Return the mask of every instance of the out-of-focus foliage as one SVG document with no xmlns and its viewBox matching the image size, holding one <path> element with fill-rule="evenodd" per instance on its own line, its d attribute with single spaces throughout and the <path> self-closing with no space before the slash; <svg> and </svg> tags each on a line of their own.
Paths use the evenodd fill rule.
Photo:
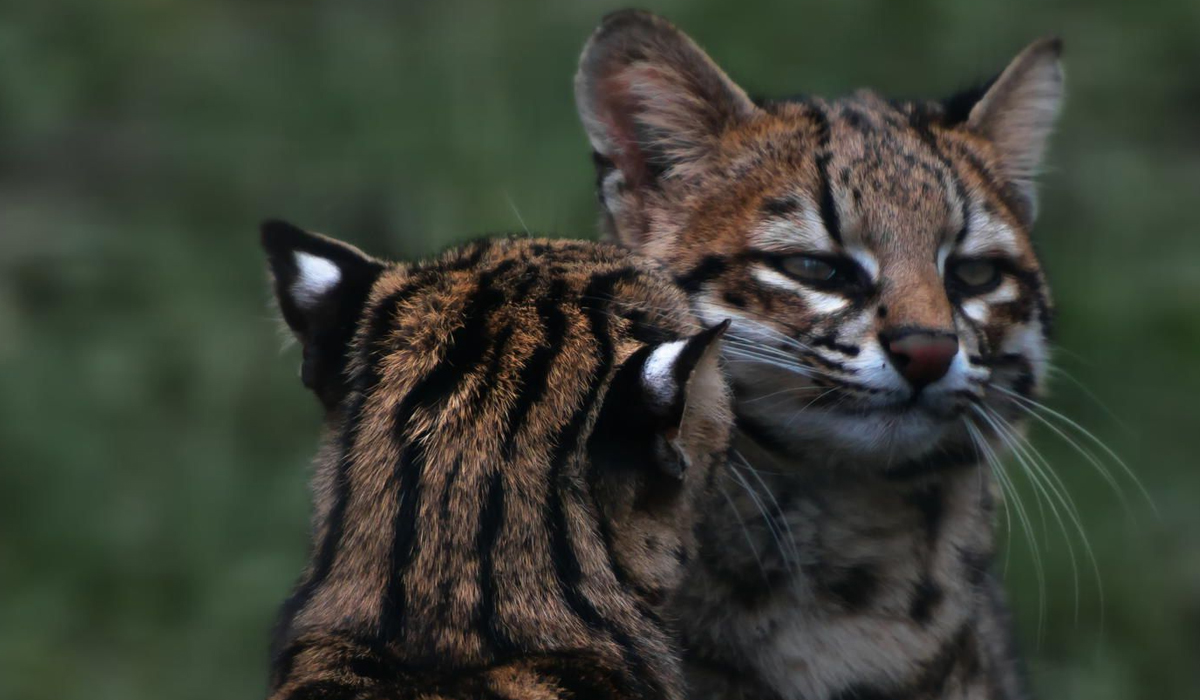
<svg viewBox="0 0 1200 700">
<path fill-rule="evenodd" d="M 484 232 L 531 230 L 566 236 L 593 236 L 595 222 L 589 152 L 573 111 L 571 82 L 577 51 L 610 3 L 465 1 L 189 2 L 63 0 L 5 4 L 0 22 L 0 697 L 33 700 L 256 697 L 265 686 L 265 644 L 275 609 L 304 564 L 307 461 L 317 441 L 318 408 L 296 378 L 297 352 L 284 347 L 270 308 L 256 230 L 258 219 L 279 215 L 393 256 L 415 256 Z M 855 0 L 840 2 L 679 0 L 652 4 L 690 32 L 747 89 L 765 95 L 842 92 L 866 83 L 898 95 L 940 94 L 990 74 L 1037 34 L 1059 32 L 1066 38 L 1069 100 L 1045 176 L 1038 236 L 1059 304 L 1058 362 L 1115 414 L 1114 420 L 1073 381 L 1061 378 L 1050 404 L 1086 425 L 1127 459 L 1158 507 L 1157 517 L 1122 476 L 1130 514 L 1100 476 L 1050 430 L 1032 434 L 1074 496 L 1099 574 L 1080 557 L 1077 590 L 1066 546 L 1048 509 L 1044 531 L 1029 501 L 1047 575 L 1041 594 L 1024 535 L 1014 532 L 1006 573 L 1035 682 L 1044 698 L 1192 698 L 1200 684 L 1200 235 L 1200 2 L 998 2 Z"/>
</svg>

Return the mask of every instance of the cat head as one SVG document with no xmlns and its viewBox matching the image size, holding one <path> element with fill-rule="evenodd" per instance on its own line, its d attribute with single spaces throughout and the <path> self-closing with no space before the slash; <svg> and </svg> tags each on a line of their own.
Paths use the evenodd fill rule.
<svg viewBox="0 0 1200 700">
<path fill-rule="evenodd" d="M 263 226 L 263 238 L 282 316 L 303 347 L 302 378 L 326 407 L 327 444 L 318 461 L 314 490 L 317 512 L 312 574 L 285 609 L 276 648 L 284 649 L 299 633 L 348 625 L 405 645 L 406 653 L 479 664 L 509 648 L 564 648 L 583 643 L 574 634 L 586 627 L 571 610 L 614 616 L 637 639 L 651 639 L 629 598 L 656 607 L 676 585 L 691 551 L 702 502 L 726 457 L 732 420 L 718 349 L 726 324 L 698 325 L 684 295 L 658 265 L 611 244 L 519 238 L 482 240 L 415 264 L 379 261 L 346 244 L 276 221 Z"/>
<path fill-rule="evenodd" d="M 575 85 L 577 105 L 594 152 L 605 222 L 616 239 L 665 263 L 689 293 L 702 319 L 733 319 L 725 349 L 738 397 L 740 425 L 789 451 L 832 447 L 860 462 L 894 464 L 935 454 L 974 452 L 967 438 L 986 413 L 1015 416 L 1014 404 L 1036 393 L 1044 380 L 1051 309 L 1048 288 L 1029 233 L 1038 209 L 1033 183 L 1062 97 L 1061 43 L 1047 38 L 1029 45 L 987 85 L 943 101 L 890 101 L 866 89 L 840 99 L 752 100 L 692 40 L 662 18 L 629 10 L 608 17 L 584 48 Z"/>
</svg>

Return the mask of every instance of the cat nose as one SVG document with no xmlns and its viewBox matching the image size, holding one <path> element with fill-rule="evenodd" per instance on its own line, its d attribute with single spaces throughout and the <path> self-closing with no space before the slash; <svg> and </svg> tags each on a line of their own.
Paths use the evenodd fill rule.
<svg viewBox="0 0 1200 700">
<path fill-rule="evenodd" d="M 881 333 L 880 342 L 887 352 L 893 365 L 912 386 L 917 391 L 946 375 L 958 350 L 958 339 L 956 334 L 942 331 L 932 331 L 921 329 L 900 329 L 899 331 Z"/>
</svg>

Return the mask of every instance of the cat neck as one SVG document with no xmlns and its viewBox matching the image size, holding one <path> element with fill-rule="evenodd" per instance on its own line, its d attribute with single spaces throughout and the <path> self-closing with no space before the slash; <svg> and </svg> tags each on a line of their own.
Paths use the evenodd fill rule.
<svg viewBox="0 0 1200 700">
<path fill-rule="evenodd" d="M 741 542 L 731 539 L 723 545 L 726 550 L 754 548 L 738 564 L 761 576 L 769 588 L 783 578 L 811 578 L 835 571 L 870 571 L 874 584 L 885 586 L 890 582 L 908 587 L 919 568 L 956 552 L 964 559 L 951 569 L 970 579 L 987 569 L 993 553 L 995 485 L 989 470 L 961 454 L 939 453 L 926 460 L 900 463 L 889 469 L 866 468 L 840 456 L 780 454 L 743 431 L 735 437 L 729 475 L 724 484 L 726 506 L 736 522 L 724 529 L 742 538 Z"/>
<path fill-rule="evenodd" d="M 972 636 L 996 622 L 986 608 L 998 599 L 990 569 L 993 556 L 993 482 L 989 470 L 977 464 L 937 460 L 890 471 L 869 468 L 828 454 L 778 454 L 744 434 L 739 434 L 715 497 L 721 499 L 705 522 L 699 554 L 674 602 L 692 666 L 760 680 L 766 688 L 791 690 L 761 695 L 784 698 L 848 697 L 845 689 L 864 679 L 922 677 L 947 648 L 968 656 L 980 641 Z"/>
</svg>

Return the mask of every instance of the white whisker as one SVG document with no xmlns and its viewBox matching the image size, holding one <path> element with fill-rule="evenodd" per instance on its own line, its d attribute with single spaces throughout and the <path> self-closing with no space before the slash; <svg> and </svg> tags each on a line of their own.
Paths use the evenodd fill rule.
<svg viewBox="0 0 1200 700">
<path fill-rule="evenodd" d="M 759 568 L 761 574 L 764 580 L 768 579 L 765 567 L 754 543 L 753 539 L 742 518 L 740 512 L 724 487 L 722 482 L 719 479 L 716 483 L 720 492 L 736 518 L 746 540 L 748 546 Z"/>
<path fill-rule="evenodd" d="M 1032 522 L 1015 486 L 1005 472 L 997 454 L 973 423 L 968 422 L 968 430 L 978 434 L 978 443 L 985 453 L 986 460 L 1004 489 L 1006 486 L 1011 498 L 1012 506 L 1026 536 L 1026 540 L 1031 552 L 1038 592 L 1038 618 L 1036 638 L 1040 642 L 1044 634 L 1044 625 L 1046 614 L 1046 580 L 1044 568 L 1041 558 L 1041 549 L 1033 532 Z"/>
<path fill-rule="evenodd" d="M 790 559 L 789 564 L 793 565 L 799 561 L 799 549 L 787 515 L 771 490 L 759 472 L 751 467 L 745 457 L 737 449 L 732 449 L 730 454 L 739 460 L 742 466 L 752 474 L 771 501 L 786 531 L 790 546 L 790 556 L 785 556 L 785 560 Z M 730 462 L 730 466 L 737 470 L 738 466 Z"/>
</svg>

